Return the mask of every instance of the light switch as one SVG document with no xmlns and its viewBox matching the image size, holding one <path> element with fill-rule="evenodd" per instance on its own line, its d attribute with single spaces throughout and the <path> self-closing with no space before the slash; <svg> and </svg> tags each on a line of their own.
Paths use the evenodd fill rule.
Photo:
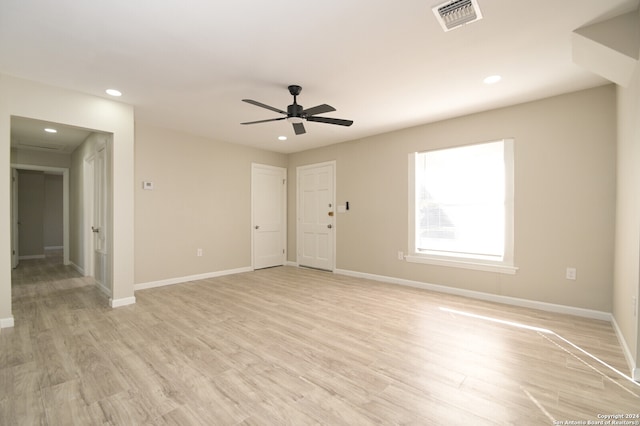
<svg viewBox="0 0 640 426">
<path fill-rule="evenodd" d="M 154 188 L 154 183 L 150 181 L 143 181 L 143 189 L 146 190 L 153 190 Z"/>
</svg>

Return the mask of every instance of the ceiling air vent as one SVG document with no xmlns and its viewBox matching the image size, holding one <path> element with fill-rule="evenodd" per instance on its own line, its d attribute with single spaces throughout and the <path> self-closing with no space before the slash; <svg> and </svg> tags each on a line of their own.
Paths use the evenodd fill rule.
<svg viewBox="0 0 640 426">
<path fill-rule="evenodd" d="M 18 142 L 17 147 L 18 148 L 30 149 L 37 150 L 60 151 L 64 151 L 64 146 L 58 145 L 33 144 L 25 143 Z"/>
<path fill-rule="evenodd" d="M 434 7 L 433 11 L 438 21 L 441 25 L 444 31 L 446 32 L 468 23 L 482 19 L 482 15 L 478 5 L 477 0 L 455 0 L 453 1 L 448 1 Z"/>
</svg>

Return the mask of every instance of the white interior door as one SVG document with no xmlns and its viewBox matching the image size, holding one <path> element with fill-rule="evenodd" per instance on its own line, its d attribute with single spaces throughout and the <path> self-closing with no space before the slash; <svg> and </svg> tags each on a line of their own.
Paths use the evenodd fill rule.
<svg viewBox="0 0 640 426">
<path fill-rule="evenodd" d="M 298 202 L 297 251 L 298 265 L 333 271 L 335 261 L 335 174 L 335 162 L 331 162 L 297 168 Z"/>
<path fill-rule="evenodd" d="M 15 167 L 11 169 L 12 177 L 11 187 L 12 207 L 11 212 L 12 226 L 11 230 L 12 254 L 12 268 L 16 268 L 19 263 L 19 224 L 18 220 L 19 216 L 18 205 L 18 171 Z"/>
<path fill-rule="evenodd" d="M 94 268 L 94 259 L 95 255 L 94 242 L 94 234 L 91 229 L 94 225 L 94 211 L 95 205 L 94 200 L 95 182 L 94 184 L 95 174 L 94 161 L 96 157 L 92 156 L 85 160 L 84 165 L 84 186 L 83 190 L 84 200 L 83 212 L 84 220 L 84 263 L 83 267 L 85 276 L 95 277 Z"/>
<path fill-rule="evenodd" d="M 108 205 L 107 176 L 107 156 L 106 147 L 101 147 L 96 152 L 93 163 L 94 174 L 93 219 L 93 225 L 90 227 L 93 234 L 93 241 L 94 255 L 93 259 L 94 277 L 97 283 L 106 288 L 108 287 L 107 266 L 108 247 L 107 240 L 107 209 Z"/>
<path fill-rule="evenodd" d="M 283 265 L 286 259 L 286 169 L 271 166 L 252 164 L 252 232 L 253 268 L 258 269 Z"/>
</svg>

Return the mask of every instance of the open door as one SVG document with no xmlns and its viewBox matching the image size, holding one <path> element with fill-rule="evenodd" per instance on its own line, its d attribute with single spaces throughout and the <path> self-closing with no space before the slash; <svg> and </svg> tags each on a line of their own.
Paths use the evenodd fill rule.
<svg viewBox="0 0 640 426">
<path fill-rule="evenodd" d="M 16 168 L 11 168 L 11 206 L 12 204 L 11 213 L 11 221 L 12 225 L 11 230 L 12 268 L 15 269 L 19 263 L 19 224 L 18 217 L 19 219 L 18 210 L 18 172 Z"/>
<path fill-rule="evenodd" d="M 83 208 L 84 252 L 83 270 L 85 276 L 94 277 L 94 235 L 91 229 L 94 223 L 94 165 L 95 155 L 85 159 L 83 174 Z"/>
<path fill-rule="evenodd" d="M 84 275 L 93 277 L 97 283 L 106 294 L 111 295 L 111 283 L 108 273 L 109 269 L 108 218 L 109 208 L 108 185 L 108 143 L 98 145 L 93 154 L 85 158 L 83 173 L 83 222 L 84 244 Z"/>
<path fill-rule="evenodd" d="M 107 150 L 105 145 L 97 149 L 94 159 L 94 185 L 93 208 L 93 222 L 91 229 L 93 236 L 93 250 L 94 277 L 97 283 L 110 293 L 109 277 L 107 276 L 108 266 L 108 255 L 109 253 L 107 241 L 108 230 L 107 211 L 108 202 L 107 179 Z"/>
</svg>

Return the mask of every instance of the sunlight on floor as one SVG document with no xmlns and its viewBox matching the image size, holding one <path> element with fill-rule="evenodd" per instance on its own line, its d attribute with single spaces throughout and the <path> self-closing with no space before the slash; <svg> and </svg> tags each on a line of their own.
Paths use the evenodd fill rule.
<svg viewBox="0 0 640 426">
<path fill-rule="evenodd" d="M 552 343 L 606 379 L 619 386 L 619 384 L 586 362 L 576 355 L 572 353 L 547 337 L 549 335 L 554 336 L 605 367 L 612 371 L 619 376 L 640 388 L 640 384 L 627 375 L 575 344 L 551 330 L 510 321 L 503 320 L 477 314 L 457 310 L 444 307 L 439 307 L 441 311 L 472 318 L 504 325 L 517 328 L 538 332 L 551 343 Z M 638 398 L 638 395 L 626 389 L 625 390 Z"/>
</svg>

